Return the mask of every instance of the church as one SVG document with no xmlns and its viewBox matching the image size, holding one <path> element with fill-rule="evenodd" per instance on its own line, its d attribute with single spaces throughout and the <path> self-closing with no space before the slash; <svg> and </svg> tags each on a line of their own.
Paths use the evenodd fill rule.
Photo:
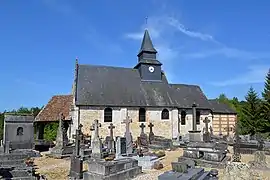
<svg viewBox="0 0 270 180">
<path fill-rule="evenodd" d="M 73 86 L 71 95 L 53 97 L 45 107 L 41 111 L 34 121 L 43 125 L 51 121 L 56 121 L 60 112 L 65 113 L 65 119 L 69 121 L 69 138 L 72 138 L 79 124 L 83 125 L 82 129 L 84 134 L 91 134 L 90 127 L 96 118 L 101 123 L 100 136 L 104 138 L 109 135 L 109 131 L 108 127 L 112 122 L 115 127 L 114 132 L 115 136 L 123 136 L 125 131 L 125 124 L 121 123 L 127 118 L 133 119 L 130 127 L 133 137 L 139 136 L 140 132 L 139 124 L 145 123 L 146 127 L 150 122 L 154 125 L 153 130 L 154 134 L 160 136 L 172 139 L 187 136 L 188 131 L 192 130 L 192 106 L 196 105 L 196 122 L 197 130 L 201 130 L 202 134 L 205 126 L 203 122 L 206 116 L 210 121 L 209 125 L 213 130 L 213 134 L 232 134 L 237 115 L 230 107 L 215 100 L 208 100 L 200 87 L 196 85 L 178 84 L 170 84 L 167 80 L 166 73 L 162 71 L 162 64 L 157 58 L 157 51 L 154 47 L 149 34 L 148 30 L 145 30 L 140 50 L 139 50 L 137 63 L 134 62 L 134 68 L 90 65 L 79 64 L 77 59 L 76 61 Z M 149 132 L 149 128 L 146 128 L 146 132 Z"/>
</svg>

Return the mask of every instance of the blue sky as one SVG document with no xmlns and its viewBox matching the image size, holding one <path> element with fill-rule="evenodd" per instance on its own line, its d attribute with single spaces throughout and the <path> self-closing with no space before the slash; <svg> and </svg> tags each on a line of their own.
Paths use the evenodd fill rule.
<svg viewBox="0 0 270 180">
<path fill-rule="evenodd" d="M 228 0 L 224 1 L 208 0 L 201 1 L 197 0 L 119 0 L 115 1 L 103 0 L 83 1 L 67 0 L 28 0 L 24 1 L 12 0 L 2 0 L 0 4 L 0 42 L 1 66 L 0 111 L 13 109 L 22 106 L 30 107 L 45 105 L 52 95 L 63 94 L 69 94 L 71 90 L 74 72 L 75 58 L 78 57 L 81 64 L 97 64 L 113 66 L 133 67 L 137 61 L 137 54 L 141 43 L 142 33 L 147 25 L 154 44 L 159 53 L 158 58 L 164 64 L 163 68 L 170 82 L 176 83 L 199 84 L 208 98 L 214 98 L 223 93 L 230 97 L 235 96 L 242 99 L 251 85 L 259 92 L 262 90 L 265 76 L 270 66 L 270 1 L 260 1 Z M 147 24 L 144 17 L 148 17 Z"/>
</svg>

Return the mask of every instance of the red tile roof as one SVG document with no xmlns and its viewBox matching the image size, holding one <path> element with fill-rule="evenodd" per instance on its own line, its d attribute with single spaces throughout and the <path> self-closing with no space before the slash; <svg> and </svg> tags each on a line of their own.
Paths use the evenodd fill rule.
<svg viewBox="0 0 270 180">
<path fill-rule="evenodd" d="M 39 113 L 36 117 L 35 120 L 36 121 L 58 121 L 60 113 L 63 113 L 65 120 L 69 120 L 70 119 L 69 115 L 73 99 L 73 96 L 71 95 L 55 95 L 57 96 L 53 96 L 48 103 Z"/>
</svg>

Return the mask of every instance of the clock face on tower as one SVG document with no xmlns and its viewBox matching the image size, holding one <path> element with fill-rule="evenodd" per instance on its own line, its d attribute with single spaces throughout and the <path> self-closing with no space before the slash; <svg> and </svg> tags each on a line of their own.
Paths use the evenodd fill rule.
<svg viewBox="0 0 270 180">
<path fill-rule="evenodd" d="M 155 69 L 153 68 L 155 67 L 151 66 L 148 68 L 149 72 L 153 73 Z"/>
</svg>

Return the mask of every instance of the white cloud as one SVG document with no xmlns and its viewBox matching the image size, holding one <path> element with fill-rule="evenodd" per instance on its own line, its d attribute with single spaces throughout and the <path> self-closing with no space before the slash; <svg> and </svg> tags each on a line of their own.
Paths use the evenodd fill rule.
<svg viewBox="0 0 270 180">
<path fill-rule="evenodd" d="M 234 58 L 248 60 L 259 59 L 270 58 L 270 53 L 266 52 L 250 52 L 233 48 L 223 47 L 224 48 L 220 48 L 206 51 L 191 53 L 187 53 L 183 55 L 184 57 L 192 59 L 196 59 L 205 58 L 218 55 L 222 55 L 228 58 Z"/>
<path fill-rule="evenodd" d="M 179 31 L 188 36 L 193 38 L 197 38 L 202 40 L 205 41 L 211 41 L 217 43 L 218 43 L 214 38 L 214 37 L 208 34 L 205 34 L 203 33 L 190 30 L 187 28 L 182 24 L 175 18 L 171 17 L 167 17 L 169 18 L 166 18 L 166 22 L 171 26 L 175 28 Z"/>
<path fill-rule="evenodd" d="M 210 83 L 211 85 L 218 86 L 222 86 L 239 85 L 248 84 L 263 83 L 267 73 L 269 71 L 270 65 L 255 65 L 249 67 L 247 72 L 246 73 L 239 76 L 238 77 L 226 80 L 223 81 Z"/>
</svg>

